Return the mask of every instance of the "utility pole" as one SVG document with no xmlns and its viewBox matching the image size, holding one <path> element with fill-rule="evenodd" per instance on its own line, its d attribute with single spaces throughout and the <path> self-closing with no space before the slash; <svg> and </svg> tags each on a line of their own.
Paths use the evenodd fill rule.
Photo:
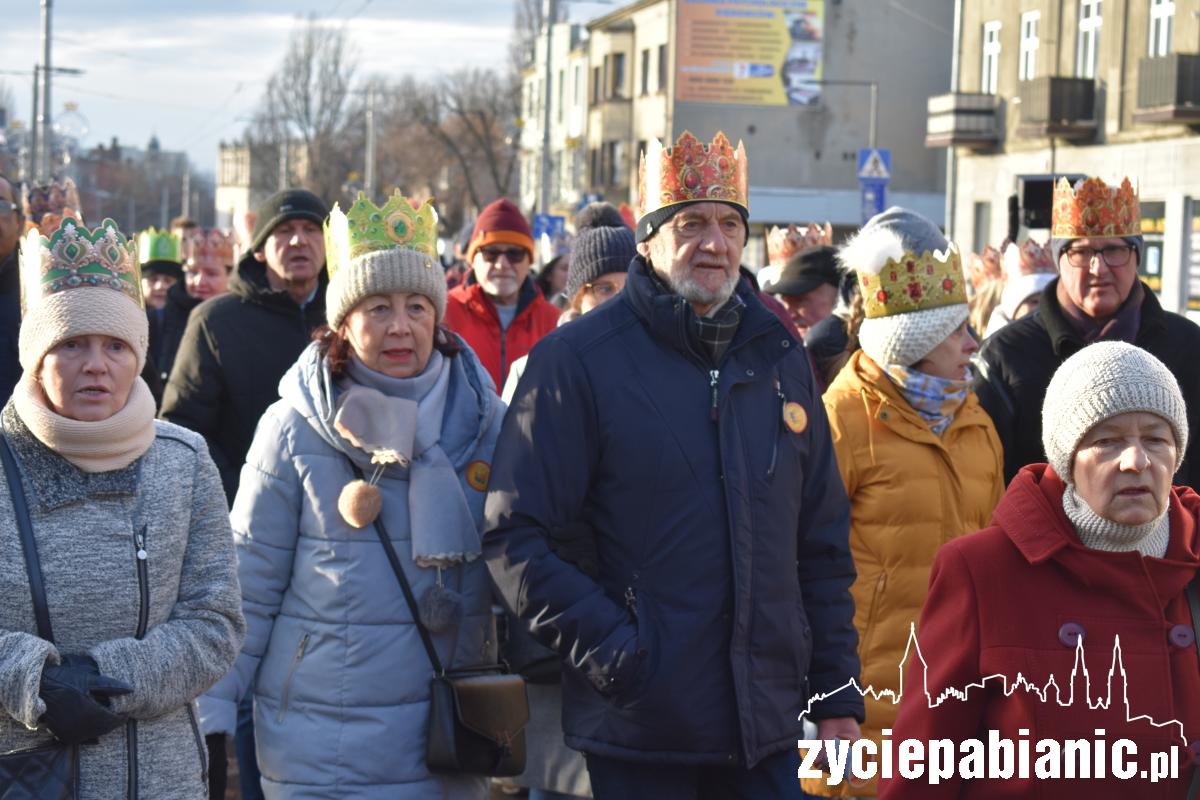
<svg viewBox="0 0 1200 800">
<path fill-rule="evenodd" d="M 51 169 L 51 81 L 53 70 L 51 55 L 51 10 L 52 0 L 41 0 L 42 42 L 43 53 L 42 66 L 42 88 L 40 125 L 41 155 L 39 171 L 41 179 L 49 180 Z"/>
<path fill-rule="evenodd" d="M 39 109 L 40 79 L 40 70 L 39 65 L 35 63 L 33 67 L 33 85 L 31 122 L 29 134 L 30 138 L 28 167 L 25 178 L 31 184 L 36 181 L 40 163 L 39 144 L 39 128 L 40 124 Z"/>
<path fill-rule="evenodd" d="M 548 214 L 550 201 L 550 144 L 551 100 L 554 95 L 552 89 L 552 33 L 553 23 L 556 16 L 556 0 L 543 0 L 542 10 L 545 45 L 545 65 L 542 84 L 542 133 L 540 193 L 538 207 L 539 213 Z"/>
<path fill-rule="evenodd" d="M 368 88 L 366 111 L 366 146 L 364 176 L 364 191 L 368 199 L 374 202 L 376 188 L 375 184 L 376 178 L 375 174 L 376 168 L 376 95 L 374 85 Z"/>
<path fill-rule="evenodd" d="M 181 198 L 181 215 L 185 217 L 190 217 L 191 192 L 190 191 L 190 164 L 185 164 L 185 170 L 182 179 Z"/>
</svg>

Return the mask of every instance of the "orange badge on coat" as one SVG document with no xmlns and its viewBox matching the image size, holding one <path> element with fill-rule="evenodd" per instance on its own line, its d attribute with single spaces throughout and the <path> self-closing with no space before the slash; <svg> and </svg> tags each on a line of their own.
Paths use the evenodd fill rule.
<svg viewBox="0 0 1200 800">
<path fill-rule="evenodd" d="M 466 479 L 468 484 L 477 491 L 483 492 L 487 490 L 490 474 L 490 465 L 483 461 L 474 461 L 467 466 L 466 473 Z"/>
<path fill-rule="evenodd" d="M 784 422 L 793 433 L 800 434 L 806 429 L 808 420 L 806 412 L 802 405 L 796 402 L 790 401 L 784 404 L 782 413 Z"/>
</svg>

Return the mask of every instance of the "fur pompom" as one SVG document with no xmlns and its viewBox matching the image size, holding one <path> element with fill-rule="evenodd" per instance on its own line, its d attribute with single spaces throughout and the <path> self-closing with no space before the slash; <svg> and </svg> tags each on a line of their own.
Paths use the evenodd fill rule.
<svg viewBox="0 0 1200 800">
<path fill-rule="evenodd" d="M 898 260 L 903 257 L 905 250 L 903 241 L 898 233 L 888 227 L 877 226 L 863 229 L 846 242 L 839 250 L 838 259 L 843 269 L 861 273 L 878 274 L 889 260 Z"/>
<path fill-rule="evenodd" d="M 338 511 L 347 523 L 356 528 L 363 528 L 373 523 L 380 513 L 382 506 L 382 498 L 379 488 L 359 479 L 345 485 L 338 498 Z"/>
<path fill-rule="evenodd" d="M 418 605 L 422 624 L 432 633 L 440 633 L 450 629 L 458 623 L 461 617 L 463 606 L 462 595 L 440 584 L 435 584 L 424 592 Z"/>
</svg>

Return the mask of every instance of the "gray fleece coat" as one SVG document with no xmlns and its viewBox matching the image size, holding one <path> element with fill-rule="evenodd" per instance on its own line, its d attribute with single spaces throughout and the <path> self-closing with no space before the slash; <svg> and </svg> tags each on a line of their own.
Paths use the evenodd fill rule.
<svg viewBox="0 0 1200 800">
<path fill-rule="evenodd" d="M 112 701 L 112 708 L 130 721 L 80 751 L 80 800 L 130 798 L 202 800 L 208 796 L 206 755 L 193 701 L 232 666 L 245 632 L 231 531 L 219 476 L 201 436 L 169 423 L 156 422 L 156 439 L 148 452 L 129 467 L 104 473 L 84 473 L 32 436 L 9 402 L 0 418 L 19 465 L 46 587 L 54 645 L 38 637 L 19 535 L 6 481 L 0 487 L 0 753 L 49 743 L 52 734 L 36 725 L 46 708 L 37 693 L 44 664 L 58 662 L 61 653 L 88 653 L 97 661 L 101 673 L 131 684 L 133 693 Z M 145 561 L 140 571 L 134 532 L 144 528 Z M 135 639 L 143 601 L 147 612 L 146 633 Z"/>
</svg>

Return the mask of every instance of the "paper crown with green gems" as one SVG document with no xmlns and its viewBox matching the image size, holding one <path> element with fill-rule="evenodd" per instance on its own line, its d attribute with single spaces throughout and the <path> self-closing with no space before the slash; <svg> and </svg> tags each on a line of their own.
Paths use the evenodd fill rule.
<svg viewBox="0 0 1200 800">
<path fill-rule="evenodd" d="M 140 233 L 137 238 L 139 261 L 143 265 L 153 261 L 168 261 L 181 264 L 183 263 L 181 238 L 168 231 L 161 231 L 154 228 L 150 228 Z"/>
</svg>

